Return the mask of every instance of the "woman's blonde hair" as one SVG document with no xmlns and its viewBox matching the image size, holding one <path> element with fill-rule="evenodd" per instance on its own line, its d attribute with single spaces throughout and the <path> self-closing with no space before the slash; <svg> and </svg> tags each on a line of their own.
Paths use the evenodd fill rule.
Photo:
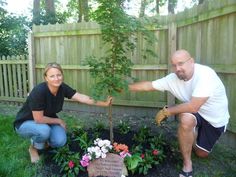
<svg viewBox="0 0 236 177">
<path fill-rule="evenodd" d="M 58 69 L 63 75 L 63 71 L 60 65 L 61 64 L 59 64 L 55 62 L 51 62 L 53 63 L 48 63 L 45 67 L 44 72 L 43 76 L 44 75 L 45 78 L 47 75 L 47 71 L 52 68 L 54 68 Z"/>
</svg>

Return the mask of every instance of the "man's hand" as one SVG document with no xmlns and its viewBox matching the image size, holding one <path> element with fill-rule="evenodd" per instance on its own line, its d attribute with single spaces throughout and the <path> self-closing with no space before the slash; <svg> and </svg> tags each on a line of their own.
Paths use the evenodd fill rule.
<svg viewBox="0 0 236 177">
<path fill-rule="evenodd" d="M 165 119 L 171 115 L 169 111 L 168 112 L 167 107 L 165 107 L 157 113 L 155 119 L 158 126 L 160 126 L 160 123 Z"/>
</svg>

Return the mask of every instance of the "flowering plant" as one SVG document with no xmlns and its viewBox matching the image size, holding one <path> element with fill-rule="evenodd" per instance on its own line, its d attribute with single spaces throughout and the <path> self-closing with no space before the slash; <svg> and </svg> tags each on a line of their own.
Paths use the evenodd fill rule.
<svg viewBox="0 0 236 177">
<path fill-rule="evenodd" d="M 103 140 L 99 138 L 98 137 L 95 141 L 94 139 L 94 144 L 95 146 L 88 147 L 87 149 L 87 153 L 84 155 L 83 156 L 81 161 L 80 162 L 83 167 L 84 167 L 88 166 L 90 161 L 98 158 L 106 158 L 106 153 L 110 152 L 112 150 L 112 146 L 110 141 L 108 140 Z"/>
</svg>

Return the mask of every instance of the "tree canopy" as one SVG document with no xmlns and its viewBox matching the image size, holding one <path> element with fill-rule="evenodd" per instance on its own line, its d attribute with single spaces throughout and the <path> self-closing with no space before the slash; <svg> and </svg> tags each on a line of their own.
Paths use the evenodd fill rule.
<svg viewBox="0 0 236 177">
<path fill-rule="evenodd" d="M 4 56 L 11 55 L 22 55 L 27 54 L 27 41 L 26 41 L 28 33 L 30 30 L 30 23 L 27 19 L 27 17 L 21 16 L 17 16 L 13 14 L 9 13 L 4 9 L 4 5 L 3 1 L 0 1 L 1 6 L 0 9 L 0 55 L 6 55 Z"/>
</svg>

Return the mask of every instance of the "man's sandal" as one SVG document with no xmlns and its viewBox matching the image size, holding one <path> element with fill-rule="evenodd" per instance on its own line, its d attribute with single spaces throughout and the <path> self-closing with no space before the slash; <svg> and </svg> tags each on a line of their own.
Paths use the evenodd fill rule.
<svg viewBox="0 0 236 177">
<path fill-rule="evenodd" d="M 192 171 L 188 172 L 183 172 L 185 171 L 181 170 L 180 174 L 184 176 L 185 177 L 193 177 L 193 172 Z"/>
</svg>

